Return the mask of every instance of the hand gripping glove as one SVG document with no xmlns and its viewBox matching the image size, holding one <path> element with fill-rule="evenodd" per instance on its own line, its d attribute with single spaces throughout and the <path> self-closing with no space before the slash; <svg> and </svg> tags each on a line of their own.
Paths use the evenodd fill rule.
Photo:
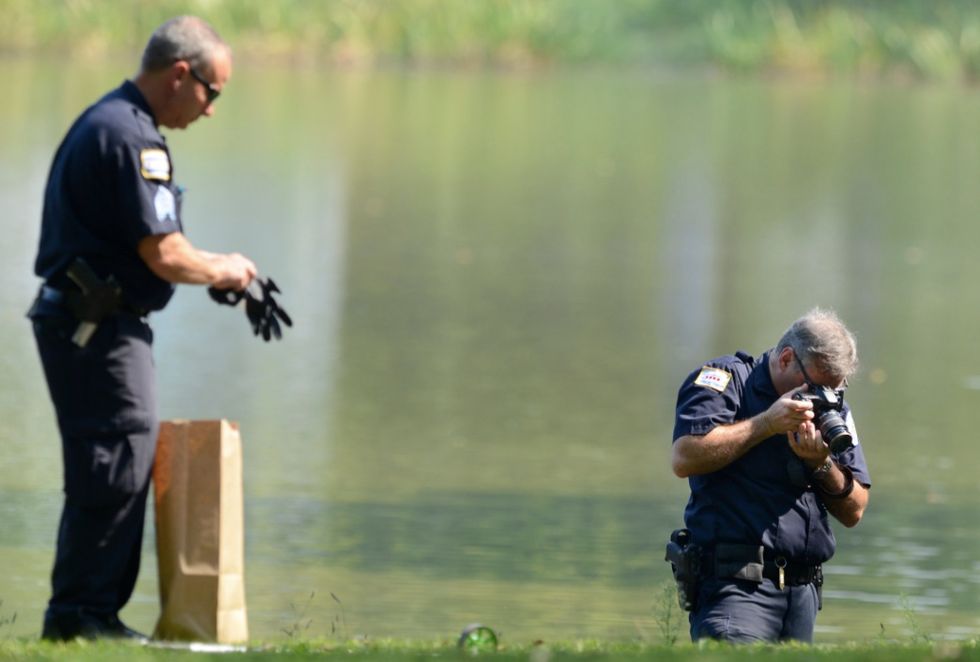
<svg viewBox="0 0 980 662">
<path fill-rule="evenodd" d="M 244 296 L 244 291 L 239 291 L 228 289 L 220 289 L 210 286 L 207 291 L 210 297 L 216 302 L 223 305 L 235 306 L 241 301 Z"/>
</svg>

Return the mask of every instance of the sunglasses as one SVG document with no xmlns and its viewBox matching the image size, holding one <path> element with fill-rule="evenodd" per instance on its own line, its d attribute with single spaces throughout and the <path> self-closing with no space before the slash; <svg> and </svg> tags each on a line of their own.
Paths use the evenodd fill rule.
<svg viewBox="0 0 980 662">
<path fill-rule="evenodd" d="M 209 104 L 214 102 L 219 96 L 221 92 L 215 85 L 207 80 L 192 68 L 190 68 L 189 71 L 192 77 L 204 86 L 207 91 L 207 99 Z"/>
</svg>

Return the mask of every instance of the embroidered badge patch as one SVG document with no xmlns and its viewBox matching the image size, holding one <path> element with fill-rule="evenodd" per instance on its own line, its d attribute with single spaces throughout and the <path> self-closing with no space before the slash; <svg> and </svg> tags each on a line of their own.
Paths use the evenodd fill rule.
<svg viewBox="0 0 980 662">
<path fill-rule="evenodd" d="M 163 222 L 177 222 L 177 217 L 175 199 L 173 194 L 167 187 L 160 185 L 154 198 L 154 205 L 158 221 Z"/>
<path fill-rule="evenodd" d="M 167 153 L 161 149 L 154 148 L 141 150 L 140 157 L 141 174 L 146 180 L 163 181 L 169 181 L 171 177 L 171 165 Z"/>
<path fill-rule="evenodd" d="M 731 374 L 723 369 L 708 366 L 704 366 L 696 379 L 695 378 L 694 384 L 708 388 L 720 392 L 724 392 L 731 379 Z"/>
</svg>

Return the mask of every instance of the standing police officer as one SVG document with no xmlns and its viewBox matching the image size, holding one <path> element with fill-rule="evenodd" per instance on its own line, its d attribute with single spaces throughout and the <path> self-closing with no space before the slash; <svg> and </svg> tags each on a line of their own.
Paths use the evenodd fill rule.
<svg viewBox="0 0 980 662">
<path fill-rule="evenodd" d="M 692 640 L 708 638 L 737 642 L 797 640 L 812 642 L 816 613 L 820 607 L 821 565 L 832 557 L 836 543 L 828 521 L 828 513 L 850 528 L 859 522 L 868 502 L 869 474 L 850 411 L 845 402 L 840 413 L 853 440 L 850 446 L 831 452 L 814 422 L 814 406 L 810 400 L 793 398 L 827 388 L 839 394 L 858 365 L 855 339 L 834 313 L 815 309 L 793 323 L 776 346 L 757 359 L 741 352 L 711 360 L 689 375 L 679 390 L 675 421 L 672 465 L 676 476 L 689 479 L 691 495 L 685 511 L 685 523 L 694 544 L 700 549 L 699 582 L 690 619 Z"/>
<path fill-rule="evenodd" d="M 243 290 L 257 274 L 255 264 L 240 254 L 214 254 L 194 248 L 182 233 L 181 196 L 167 144 L 157 127 L 182 128 L 214 112 L 213 103 L 231 77 L 231 50 L 204 20 L 184 15 L 166 22 L 153 33 L 144 51 L 139 72 L 82 113 L 69 130 L 54 157 L 45 192 L 41 233 L 35 271 L 45 282 L 30 314 L 62 441 L 65 498 L 52 577 L 52 596 L 45 614 L 42 638 L 56 640 L 105 637 L 142 637 L 122 624 L 117 615 L 131 596 L 138 572 L 146 500 L 158 429 L 151 329 L 146 316 L 165 307 L 178 283 L 208 284 L 222 289 Z"/>
</svg>

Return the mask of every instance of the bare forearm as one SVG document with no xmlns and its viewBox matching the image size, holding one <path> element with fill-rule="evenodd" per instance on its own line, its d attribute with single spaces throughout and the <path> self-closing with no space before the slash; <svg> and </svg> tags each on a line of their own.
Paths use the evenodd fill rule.
<svg viewBox="0 0 980 662">
<path fill-rule="evenodd" d="M 168 282 L 194 284 L 211 284 L 217 280 L 219 266 L 215 255 L 195 249 L 182 235 L 176 233 L 158 241 L 141 244 L 141 254 L 150 269 L 159 277 Z"/>
<path fill-rule="evenodd" d="M 774 435 L 796 429 L 805 421 L 809 421 L 813 418 L 812 404 L 793 398 L 800 389 L 798 388 L 785 393 L 765 411 L 753 417 L 732 424 L 717 426 L 705 435 L 687 435 L 674 440 L 672 463 L 674 474 L 682 478 L 710 473 L 723 468 L 740 457 L 763 440 Z"/>
<path fill-rule="evenodd" d="M 672 465 L 675 474 L 682 478 L 714 472 L 726 466 L 737 459 L 760 442 L 774 433 L 767 412 L 754 417 L 728 425 L 718 426 L 705 435 L 689 435 L 678 438 L 673 445 Z"/>
<path fill-rule="evenodd" d="M 138 249 L 141 257 L 152 272 L 162 279 L 173 283 L 206 284 L 224 288 L 243 289 L 256 274 L 254 263 L 237 253 L 229 254 L 217 254 L 197 249 L 179 232 L 169 234 L 146 237 L 140 242 Z"/>
</svg>

